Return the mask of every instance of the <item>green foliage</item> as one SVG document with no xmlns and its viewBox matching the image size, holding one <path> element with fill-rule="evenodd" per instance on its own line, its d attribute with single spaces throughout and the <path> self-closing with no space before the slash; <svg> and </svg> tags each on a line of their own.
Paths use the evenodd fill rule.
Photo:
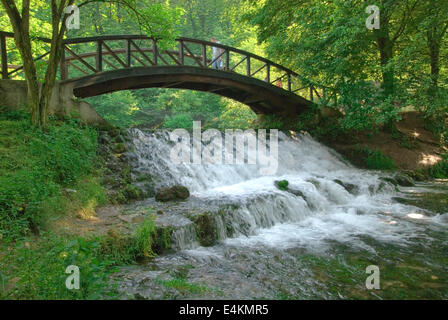
<svg viewBox="0 0 448 320">
<path fill-rule="evenodd" d="M 396 168 L 394 161 L 379 150 L 372 150 L 367 147 L 358 147 L 356 151 L 362 159 L 367 169 L 380 170 L 390 170 Z"/>
<path fill-rule="evenodd" d="M 39 240 L 26 239 L 5 250 L 6 256 L 0 255 L 0 276 L 3 280 L 3 287 L 0 286 L 0 298 L 7 299 L 89 299 L 110 298 L 116 296 L 116 289 L 107 281 L 108 276 L 114 271 L 115 262 L 100 255 L 98 250 L 100 243 L 94 239 L 88 240 L 81 238 L 70 238 L 43 234 Z M 66 279 L 69 275 L 64 272 L 69 265 L 77 265 L 80 270 L 80 290 L 70 290 L 65 287 Z"/>
<path fill-rule="evenodd" d="M 155 254 L 153 251 L 153 246 L 155 238 L 156 233 L 156 229 L 153 217 L 145 220 L 139 227 L 136 232 L 135 238 L 136 240 L 136 248 L 139 257 L 146 258 L 151 258 L 155 256 Z"/>
<path fill-rule="evenodd" d="M 167 117 L 164 122 L 164 128 L 176 129 L 177 128 L 191 129 L 193 126 L 193 118 L 188 114 L 176 114 L 171 117 Z"/>
<path fill-rule="evenodd" d="M 428 171 L 430 175 L 431 176 L 435 178 L 442 179 L 448 179 L 448 153 L 446 153 L 442 156 L 442 160 L 441 160 L 434 165 L 429 168 Z"/>
<path fill-rule="evenodd" d="M 95 175 L 97 170 L 97 133 L 93 128 L 79 126 L 76 122 L 53 122 L 45 133 L 31 126 L 27 120 L 0 120 L 0 232 L 4 239 L 26 234 L 30 231 L 37 232 L 43 221 L 43 216 L 61 212 L 63 209 L 59 203 L 64 198 L 63 189 L 67 187 L 79 189 L 70 201 L 78 206 L 87 205 L 95 205 L 106 200 L 97 179 L 85 177 Z M 14 114 L 13 118 L 17 119 L 18 115 Z"/>
<path fill-rule="evenodd" d="M 300 70 L 300 80 L 304 86 L 310 83 L 328 88 L 327 95 L 338 95 L 337 107 L 346 114 L 337 124 L 344 130 L 362 130 L 399 120 L 398 113 L 404 107 L 420 110 L 432 121 L 437 123 L 437 132 L 444 136 L 446 132 L 446 95 L 448 82 L 444 81 L 448 73 L 446 66 L 447 56 L 446 36 L 448 21 L 447 14 L 448 2 L 441 0 L 429 1 L 413 1 L 411 6 L 406 2 L 395 0 L 378 3 L 381 14 L 381 28 L 377 30 L 367 30 L 365 23 L 369 14 L 365 12 L 367 2 L 354 0 L 318 1 L 320 0 L 300 1 L 267 0 L 262 2 L 251 1 L 251 10 L 246 11 L 245 18 L 258 28 L 257 32 L 259 42 L 266 45 L 266 51 L 274 60 L 295 70 Z"/>
<path fill-rule="evenodd" d="M 257 127 L 263 129 L 283 129 L 284 125 L 284 122 L 278 117 L 274 115 L 261 115 Z"/>
<path fill-rule="evenodd" d="M 282 180 L 277 182 L 277 185 L 280 190 L 286 191 L 288 188 L 289 182 L 286 180 Z"/>
</svg>

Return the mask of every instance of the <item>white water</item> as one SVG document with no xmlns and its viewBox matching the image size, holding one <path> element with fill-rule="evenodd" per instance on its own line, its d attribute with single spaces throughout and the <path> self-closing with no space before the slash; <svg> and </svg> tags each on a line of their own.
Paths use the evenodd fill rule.
<svg viewBox="0 0 448 320">
<path fill-rule="evenodd" d="M 380 241 L 395 242 L 404 246 L 415 237 L 424 237 L 422 222 L 441 223 L 445 219 L 427 217 L 423 211 L 411 206 L 396 203 L 392 199 L 397 193 L 392 185 L 382 182 L 380 173 L 356 169 L 345 162 L 337 153 L 317 142 L 307 135 L 296 135 L 289 137 L 284 134 L 279 133 L 278 164 L 277 174 L 273 176 L 260 176 L 259 165 L 220 165 L 174 164 L 170 159 L 170 151 L 173 146 L 169 139 L 169 131 L 162 131 L 151 133 L 132 128 L 134 152 L 137 156 L 134 171 L 142 173 L 146 172 L 156 177 L 157 187 L 179 184 L 187 186 L 194 197 L 210 203 L 231 204 L 236 205 L 236 210 L 226 212 L 227 216 L 217 221 L 223 244 L 231 246 L 287 248 L 302 247 L 315 251 L 325 251 L 331 241 L 350 244 L 357 247 L 373 251 L 375 250 L 362 240 L 367 236 Z M 277 189 L 273 181 L 288 179 L 290 190 L 302 192 L 303 197 Z M 231 225 L 236 233 L 230 238 L 226 238 L 223 225 Z M 356 185 L 356 191 L 349 192 L 342 186 L 333 180 L 337 179 L 346 184 Z M 190 251 L 191 254 L 204 254 L 204 249 Z M 188 245 L 180 244 L 180 248 L 188 248 Z M 205 251 L 212 255 L 213 248 Z"/>
</svg>

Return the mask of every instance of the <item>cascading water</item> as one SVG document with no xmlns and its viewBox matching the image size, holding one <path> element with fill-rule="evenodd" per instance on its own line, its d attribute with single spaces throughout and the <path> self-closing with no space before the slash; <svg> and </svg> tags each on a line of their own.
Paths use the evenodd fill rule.
<svg viewBox="0 0 448 320">
<path fill-rule="evenodd" d="M 317 142 L 306 134 L 293 134 L 289 136 L 279 132 L 278 143 L 278 168 L 275 175 L 260 175 L 260 164 L 194 164 L 188 163 L 174 164 L 169 155 L 175 143 L 171 141 L 169 132 L 164 130 L 153 132 L 133 128 L 129 132 L 134 156 L 133 175 L 149 174 L 153 177 L 156 189 L 164 186 L 179 185 L 187 186 L 192 194 L 189 200 L 175 205 L 164 204 L 164 216 L 158 217 L 159 223 L 178 226 L 172 236 L 173 248 L 178 252 L 155 259 L 156 269 L 175 269 L 180 265 L 201 265 L 188 273 L 191 279 L 208 283 L 216 280 L 226 291 L 226 297 L 237 298 L 260 297 L 275 297 L 276 285 L 266 285 L 259 277 L 252 281 L 240 277 L 250 268 L 267 277 L 280 277 L 279 281 L 297 281 L 294 285 L 283 284 L 282 288 L 301 297 L 313 297 L 313 282 L 305 284 L 300 279 L 308 272 L 296 271 L 298 265 L 294 257 L 301 252 L 325 253 L 331 251 L 335 244 L 376 254 L 375 243 L 392 243 L 400 248 L 408 246 L 417 238 L 431 239 L 426 235 L 427 226 L 442 228 L 446 223 L 446 215 L 434 215 L 412 206 L 400 204 L 392 199 L 400 193 L 395 186 L 387 181 L 384 173 L 356 169 L 342 159 L 337 153 Z M 214 245 L 206 248 L 201 245 L 191 221 L 191 213 L 197 211 L 215 212 L 211 219 L 217 240 Z M 160 277 L 161 271 L 147 271 L 143 280 L 128 287 L 127 291 L 154 298 L 155 291 L 141 283 Z M 275 185 L 280 179 L 289 181 L 288 190 L 281 190 Z M 232 288 L 232 280 L 242 284 L 238 289 Z M 156 205 L 152 200 L 141 205 Z M 228 151 L 223 148 L 223 160 Z M 209 292 L 208 297 L 217 296 Z M 197 141 L 192 137 L 192 145 Z"/>
</svg>

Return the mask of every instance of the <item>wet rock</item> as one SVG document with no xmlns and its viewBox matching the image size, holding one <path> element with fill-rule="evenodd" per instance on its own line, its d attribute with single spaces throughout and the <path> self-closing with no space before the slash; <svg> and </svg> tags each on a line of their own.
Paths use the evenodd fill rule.
<svg viewBox="0 0 448 320">
<path fill-rule="evenodd" d="M 125 222 L 129 223 L 133 222 L 132 223 L 142 222 L 144 219 L 142 215 L 138 214 L 131 214 L 127 215 L 122 215 L 118 216 L 119 219 Z"/>
<path fill-rule="evenodd" d="M 405 174 L 400 173 L 395 175 L 395 180 L 397 181 L 398 185 L 403 186 L 413 186 L 415 185 L 411 178 Z"/>
<path fill-rule="evenodd" d="M 164 212 L 162 210 L 158 210 L 157 213 L 158 215 L 162 215 Z"/>
<path fill-rule="evenodd" d="M 206 213 L 196 216 L 194 219 L 200 244 L 205 247 L 214 246 L 217 242 L 218 238 L 218 234 L 216 225 L 215 220 L 211 214 Z"/>
<path fill-rule="evenodd" d="M 156 194 L 155 199 L 158 201 L 165 202 L 175 200 L 183 200 L 187 199 L 190 195 L 188 188 L 184 186 L 174 186 L 172 187 L 159 189 Z"/>
<path fill-rule="evenodd" d="M 393 184 L 395 186 L 399 185 L 398 184 L 396 180 L 394 178 L 390 177 L 380 177 L 379 179 L 386 182 Z"/>
<path fill-rule="evenodd" d="M 358 186 L 357 186 L 354 184 L 344 182 L 338 179 L 336 179 L 332 181 L 340 185 L 346 189 L 346 191 L 352 194 L 356 194 L 359 189 Z"/>
<path fill-rule="evenodd" d="M 301 191 L 297 189 L 292 188 L 288 188 L 287 192 L 294 194 L 295 196 L 299 196 L 300 197 L 305 198 L 305 196 L 302 191 Z"/>
<path fill-rule="evenodd" d="M 114 145 L 113 143 L 112 150 L 113 152 L 118 154 L 123 153 L 126 151 L 126 148 L 124 143 L 115 143 Z"/>
</svg>

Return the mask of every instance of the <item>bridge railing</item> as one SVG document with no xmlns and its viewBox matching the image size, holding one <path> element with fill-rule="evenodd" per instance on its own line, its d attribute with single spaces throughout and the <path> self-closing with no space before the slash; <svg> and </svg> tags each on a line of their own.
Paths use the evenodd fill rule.
<svg viewBox="0 0 448 320">
<path fill-rule="evenodd" d="M 180 66 L 193 66 L 203 68 L 212 68 L 218 60 L 220 64 L 219 69 L 226 72 L 233 72 L 264 81 L 288 91 L 295 93 L 311 101 L 326 100 L 337 95 L 330 92 L 330 88 L 321 88 L 300 77 L 297 73 L 277 63 L 249 52 L 221 44 L 208 41 L 186 38 L 177 38 L 173 48 L 160 47 L 160 42 L 156 39 L 142 35 L 108 35 L 103 36 L 65 39 L 63 43 L 62 55 L 59 68 L 59 80 L 66 80 L 106 71 L 124 68 L 173 65 Z M 18 77 L 23 71 L 23 66 L 8 64 L 7 38 L 13 38 L 13 33 L 0 32 L 1 77 L 5 79 Z M 38 56 L 35 60 L 44 60 L 50 52 L 47 52 Z M 219 48 L 218 57 L 212 55 L 213 47 Z M 37 39 L 48 44 L 51 40 L 44 38 Z"/>
</svg>

